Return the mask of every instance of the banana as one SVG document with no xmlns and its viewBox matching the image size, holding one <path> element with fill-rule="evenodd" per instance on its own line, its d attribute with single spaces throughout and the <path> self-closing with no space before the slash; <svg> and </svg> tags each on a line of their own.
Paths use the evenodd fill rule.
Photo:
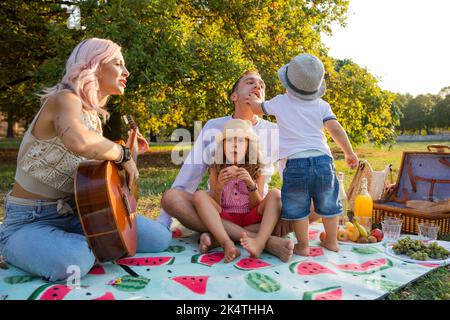
<svg viewBox="0 0 450 320">
<path fill-rule="evenodd" d="M 362 226 L 355 220 L 354 220 L 353 224 L 356 226 L 359 232 L 361 237 L 368 237 L 368 233 L 366 229 Z"/>
</svg>

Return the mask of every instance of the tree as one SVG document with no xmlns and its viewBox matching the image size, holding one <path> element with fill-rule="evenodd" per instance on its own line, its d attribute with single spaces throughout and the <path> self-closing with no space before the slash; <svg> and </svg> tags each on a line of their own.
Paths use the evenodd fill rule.
<svg viewBox="0 0 450 320">
<path fill-rule="evenodd" d="M 404 110 L 404 116 L 402 120 L 402 127 L 407 130 L 416 131 L 421 132 L 424 128 L 428 135 L 433 127 L 432 111 L 437 101 L 437 97 L 430 94 L 426 95 L 420 95 L 411 100 L 407 105 Z"/>
<path fill-rule="evenodd" d="M 67 29 L 66 22 L 68 15 L 65 9 L 61 7 L 64 1 L 32 1 L 10 0 L 0 2 L 0 19 L 1 23 L 0 36 L 2 43 L 0 54 L 0 74 L 9 76 L 0 76 L 0 112 L 6 113 L 8 124 L 8 135 L 12 135 L 11 124 L 19 120 L 29 121 L 39 108 L 38 98 L 36 95 L 44 85 L 51 85 L 60 76 L 63 65 L 59 60 L 56 65 L 61 67 L 56 69 L 52 63 L 59 54 L 67 54 L 68 49 L 73 42 L 71 37 L 80 38 L 81 34 Z"/>
<path fill-rule="evenodd" d="M 12 82 L 0 84 L 9 90 L 16 90 L 16 100 L 0 105 L 1 110 L 6 110 L 8 104 L 17 106 L 21 97 L 30 101 L 30 115 L 39 105 L 35 95 L 42 87 L 52 85 L 60 79 L 64 64 L 72 48 L 83 38 L 94 37 L 108 38 L 122 45 L 126 64 L 131 73 L 125 95 L 111 98 L 107 107 L 112 115 L 105 131 L 111 136 L 120 136 L 120 115 L 125 113 L 133 115 L 142 132 L 156 134 L 181 126 L 191 128 L 195 122 L 232 113 L 233 107 L 229 100 L 229 91 L 239 75 L 247 69 L 258 69 L 267 84 L 267 98 L 284 91 L 277 77 L 277 69 L 297 55 L 306 51 L 315 54 L 323 60 L 326 68 L 328 91 L 326 96 L 353 141 L 360 142 L 372 139 L 380 143 L 392 138 L 398 115 L 394 95 L 379 88 L 377 79 L 351 61 L 336 61 L 330 57 L 320 38 L 321 33 L 331 33 L 331 24 L 336 23 L 344 24 L 349 0 L 151 0 L 120 0 L 110 1 L 88 0 L 67 2 L 80 7 L 82 29 L 67 29 L 66 22 L 68 15 L 61 7 L 63 1 L 31 1 L 24 4 L 18 0 L 2 3 L 2 15 L 8 17 L 4 34 L 9 57 L 2 57 L 2 71 L 17 69 L 15 79 L 20 80 L 22 72 L 26 71 L 28 83 L 21 89 Z M 13 64 L 20 56 L 13 48 L 16 35 L 24 46 L 30 38 L 29 47 L 22 50 L 30 51 L 29 62 L 19 66 Z M 26 18 L 17 22 L 11 12 Z M 15 34 L 16 29 L 25 31 Z"/>
<path fill-rule="evenodd" d="M 400 111 L 396 102 L 396 95 L 390 92 L 381 90 L 378 84 L 378 80 L 367 71 L 350 60 L 337 60 L 334 65 L 334 69 L 328 71 L 328 92 L 325 97 L 332 107 L 336 115 L 352 141 L 356 143 L 361 143 L 372 140 L 378 144 L 386 143 L 393 140 L 394 134 L 394 129 L 398 122 Z"/>
</svg>

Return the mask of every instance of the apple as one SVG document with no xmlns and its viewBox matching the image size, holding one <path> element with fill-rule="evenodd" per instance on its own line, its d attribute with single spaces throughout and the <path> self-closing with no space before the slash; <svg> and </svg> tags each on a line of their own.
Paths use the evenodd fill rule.
<svg viewBox="0 0 450 320">
<path fill-rule="evenodd" d="M 339 228 L 337 235 L 338 240 L 341 241 L 346 241 L 348 240 L 348 236 L 346 230 L 340 229 Z"/>
<path fill-rule="evenodd" d="M 372 230 L 370 235 L 375 237 L 376 238 L 378 242 L 382 241 L 382 240 L 384 236 L 383 232 L 379 229 L 374 229 Z"/>
<path fill-rule="evenodd" d="M 373 236 L 369 236 L 368 239 L 369 243 L 374 243 L 378 242 L 377 238 Z"/>
<path fill-rule="evenodd" d="M 320 234 L 320 238 L 319 236 L 321 242 L 324 242 L 326 239 L 326 233 L 325 232 L 321 232 Z"/>
</svg>

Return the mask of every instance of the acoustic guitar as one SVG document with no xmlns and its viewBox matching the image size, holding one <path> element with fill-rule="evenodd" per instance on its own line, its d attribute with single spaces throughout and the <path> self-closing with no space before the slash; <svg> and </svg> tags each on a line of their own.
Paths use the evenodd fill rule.
<svg viewBox="0 0 450 320">
<path fill-rule="evenodd" d="M 88 160 L 80 163 L 77 169 L 74 183 L 75 199 L 78 213 L 85 235 L 94 254 L 100 262 L 112 261 L 123 257 L 135 255 L 137 244 L 137 232 L 136 217 L 138 194 L 138 188 L 136 183 L 132 186 L 131 191 L 128 187 L 128 176 L 125 170 L 113 161 Z M 137 153 L 134 149 L 134 144 L 137 133 L 137 127 L 131 116 L 125 116 L 125 121 L 130 127 L 131 131 L 130 135 L 132 143 L 130 148 L 133 159 L 137 160 Z M 119 143 L 124 144 L 123 140 Z"/>
</svg>

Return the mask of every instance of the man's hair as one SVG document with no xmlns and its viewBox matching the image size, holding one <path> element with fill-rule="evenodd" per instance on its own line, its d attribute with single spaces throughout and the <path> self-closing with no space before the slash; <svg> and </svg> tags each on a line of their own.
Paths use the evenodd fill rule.
<svg viewBox="0 0 450 320">
<path fill-rule="evenodd" d="M 255 74 L 261 77 L 261 76 L 257 70 L 247 70 L 242 74 L 234 84 L 230 93 L 230 97 L 231 99 L 231 95 L 236 91 L 241 79 L 246 76 L 250 75 L 251 74 Z"/>
</svg>

